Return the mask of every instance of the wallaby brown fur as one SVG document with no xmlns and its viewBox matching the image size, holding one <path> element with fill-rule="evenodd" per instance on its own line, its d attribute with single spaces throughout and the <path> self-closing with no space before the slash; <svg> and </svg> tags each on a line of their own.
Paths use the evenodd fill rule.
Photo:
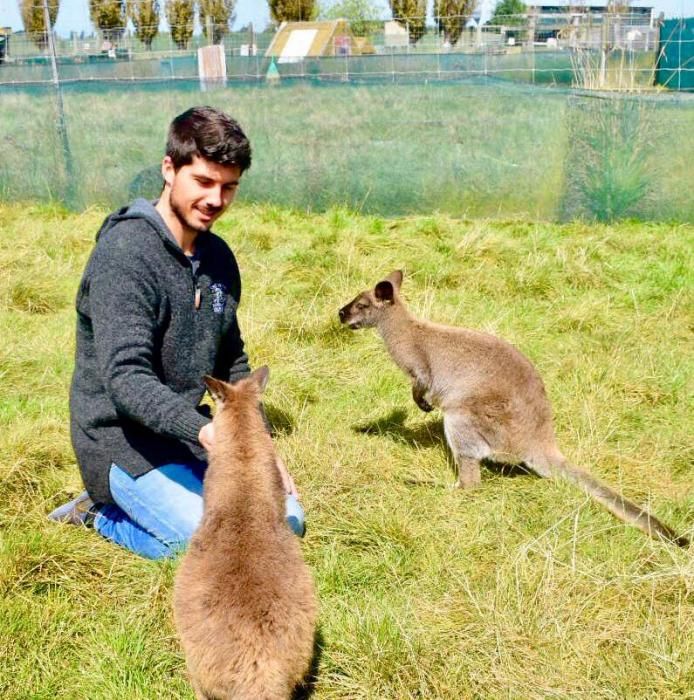
<svg viewBox="0 0 694 700">
<path fill-rule="evenodd" d="M 269 373 L 265 366 L 233 385 L 206 376 L 206 383 L 218 406 L 213 422 L 215 436 L 203 487 L 204 515 L 177 572 L 174 589 L 174 617 L 197 700 L 286 700 L 308 674 L 313 654 L 317 609 L 313 579 L 301 553 L 299 541 L 285 521 L 285 496 L 276 462 L 276 452 L 260 411 L 260 397 Z"/>
<path fill-rule="evenodd" d="M 639 528 L 653 538 L 669 540 L 684 548 L 689 542 L 644 510 L 568 462 L 558 447 L 554 431 L 551 407 L 541 377 L 530 361 L 510 343 L 493 335 L 469 329 L 433 323 L 414 317 L 403 304 L 399 294 L 403 273 L 395 271 L 370 290 L 364 291 L 339 311 L 340 321 L 353 329 L 375 327 L 380 333 L 393 360 L 411 378 L 413 399 L 422 410 L 430 411 L 434 406 L 442 411 L 445 436 L 458 470 L 458 485 L 462 488 L 475 487 L 481 480 L 480 465 L 482 460 L 491 459 L 523 463 L 542 478 L 562 477 L 576 484 L 620 519 Z"/>
</svg>

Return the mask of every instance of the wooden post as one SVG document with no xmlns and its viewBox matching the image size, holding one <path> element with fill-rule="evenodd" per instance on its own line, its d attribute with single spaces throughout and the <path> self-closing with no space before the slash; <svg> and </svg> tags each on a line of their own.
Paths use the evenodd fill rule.
<svg viewBox="0 0 694 700">
<path fill-rule="evenodd" d="M 208 45 L 214 45 L 214 41 L 212 19 L 209 14 L 205 17 L 206 21 L 206 30 L 208 42 Z"/>
</svg>

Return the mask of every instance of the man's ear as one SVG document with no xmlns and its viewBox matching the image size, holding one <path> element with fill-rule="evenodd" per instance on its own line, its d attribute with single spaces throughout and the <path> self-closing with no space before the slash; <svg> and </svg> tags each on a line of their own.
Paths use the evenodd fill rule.
<svg viewBox="0 0 694 700">
<path fill-rule="evenodd" d="M 374 290 L 374 294 L 377 300 L 387 303 L 393 303 L 395 291 L 392 282 L 388 280 L 378 282 Z"/>
<path fill-rule="evenodd" d="M 403 270 L 395 270 L 389 274 L 386 278 L 387 281 L 391 282 L 396 291 L 399 292 L 402 283 L 403 277 Z"/>
<path fill-rule="evenodd" d="M 255 382 L 259 389 L 261 393 L 264 391 L 268 381 L 270 371 L 268 366 L 262 366 L 251 373 L 250 378 L 253 382 Z"/>
<path fill-rule="evenodd" d="M 218 405 L 223 404 L 226 398 L 226 383 L 221 380 L 215 378 L 208 375 L 205 375 L 203 379 L 210 394 Z"/>
<path fill-rule="evenodd" d="M 173 180 L 175 174 L 175 170 L 173 162 L 170 156 L 166 155 L 163 159 L 161 167 L 161 172 L 163 180 L 165 185 L 172 186 Z"/>
</svg>

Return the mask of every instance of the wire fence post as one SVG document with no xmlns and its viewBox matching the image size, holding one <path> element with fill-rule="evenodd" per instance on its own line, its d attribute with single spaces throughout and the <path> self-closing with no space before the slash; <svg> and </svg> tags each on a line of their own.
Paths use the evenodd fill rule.
<svg viewBox="0 0 694 700">
<path fill-rule="evenodd" d="M 43 11 L 52 71 L 52 81 L 54 86 L 57 117 L 57 131 L 62 147 L 67 183 L 65 198 L 69 206 L 76 206 L 76 186 L 73 161 L 67 132 L 61 88 L 57 66 L 56 50 L 48 6 L 48 0 L 43 0 Z"/>
</svg>

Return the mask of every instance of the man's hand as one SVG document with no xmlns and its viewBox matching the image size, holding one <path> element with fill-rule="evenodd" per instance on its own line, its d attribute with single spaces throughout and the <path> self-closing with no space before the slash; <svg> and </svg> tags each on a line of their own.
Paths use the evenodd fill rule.
<svg viewBox="0 0 694 700">
<path fill-rule="evenodd" d="M 284 489 L 287 494 L 292 495 L 299 500 L 299 496 L 295 484 L 284 463 L 281 457 L 277 454 L 276 459 L 276 465 L 281 477 Z"/>
<path fill-rule="evenodd" d="M 212 422 L 211 422 L 204 425 L 199 432 L 198 438 L 200 443 L 206 451 L 210 451 L 214 443 L 215 436 L 214 427 Z"/>
</svg>

